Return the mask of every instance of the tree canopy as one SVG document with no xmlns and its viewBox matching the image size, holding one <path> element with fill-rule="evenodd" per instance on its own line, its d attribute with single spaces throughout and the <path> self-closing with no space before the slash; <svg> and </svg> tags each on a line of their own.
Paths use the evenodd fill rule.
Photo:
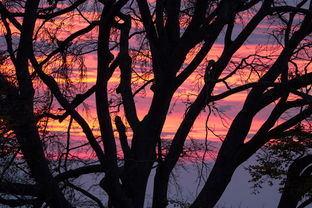
<svg viewBox="0 0 312 208">
<path fill-rule="evenodd" d="M 237 167 L 247 160 L 267 143 L 296 128 L 300 123 L 307 124 L 312 112 L 311 86 L 312 82 L 311 60 L 312 2 L 308 0 L 155 0 L 2 0 L 0 4 L 0 144 L 1 150 L 0 203 L 11 206 L 31 205 L 35 206 L 66 207 L 99 206 L 137 208 L 144 207 L 147 184 L 153 169 L 157 172 L 153 178 L 152 207 L 157 208 L 166 207 L 168 203 L 168 190 L 171 173 L 183 156 L 190 151 L 187 141 L 196 120 L 203 114 L 207 119 L 201 132 L 206 132 L 205 144 L 217 135 L 221 140 L 212 169 L 202 188 L 190 208 L 214 207 L 222 195 Z M 242 103 L 224 128 L 225 132 L 223 136 L 212 129 L 217 121 L 212 118 L 214 114 L 223 119 L 223 111 L 217 104 L 236 94 Z M 79 177 L 96 174 L 100 181 L 93 182 L 95 188 L 104 190 L 106 197 L 99 197 L 79 183 Z M 173 111 L 179 111 L 184 116 L 174 129 L 166 136 L 166 122 Z M 290 197 L 282 196 L 280 204 L 289 204 Z M 62 126 L 62 134 L 51 126 Z M 260 114 L 262 119 L 260 123 L 254 124 Z M 95 103 L 88 111 L 87 102 Z M 73 131 L 80 135 L 80 141 L 73 135 Z M 207 152 L 206 144 L 202 151 Z M 177 102 L 186 104 L 176 106 Z"/>
</svg>

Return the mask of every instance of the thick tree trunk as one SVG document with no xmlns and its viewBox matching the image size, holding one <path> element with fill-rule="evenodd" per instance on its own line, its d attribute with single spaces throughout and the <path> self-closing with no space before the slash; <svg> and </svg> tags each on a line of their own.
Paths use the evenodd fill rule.
<svg viewBox="0 0 312 208">
<path fill-rule="evenodd" d="M 135 208 L 139 208 L 144 207 L 144 204 L 146 188 L 149 176 L 156 157 L 155 147 L 156 145 L 151 136 L 143 136 L 149 134 L 148 128 L 139 135 L 134 135 L 133 140 L 136 140 L 135 144 L 133 144 L 133 159 L 126 161 L 125 167 L 124 178 L 124 184 L 126 188 L 128 195 L 133 199 L 133 203 Z"/>
<path fill-rule="evenodd" d="M 133 199 L 133 201 L 134 207 L 139 208 L 143 208 L 144 206 L 146 190 L 146 188 L 153 163 L 149 162 L 142 162 L 141 165 L 139 161 L 136 166 L 137 171 L 136 172 L 137 174 L 135 178 L 134 179 L 134 186 L 135 184 L 137 188 L 136 193 Z"/>
<path fill-rule="evenodd" d="M 214 85 L 205 85 L 187 113 L 178 130 L 174 137 L 168 154 L 163 162 L 159 164 L 157 168 L 155 177 L 154 182 L 153 207 L 153 208 L 166 207 L 168 202 L 167 198 L 167 194 L 170 176 L 170 174 L 179 159 L 181 153 L 182 153 L 185 140 L 197 117 L 206 104 L 206 100 L 208 95 L 210 95 L 213 89 Z"/>
<path fill-rule="evenodd" d="M 298 194 L 295 194 L 289 191 L 284 191 L 279 202 L 278 207 L 279 208 L 296 208 L 298 203 L 300 199 L 301 198 L 296 195 Z"/>
<path fill-rule="evenodd" d="M 222 195 L 227 186 L 231 180 L 232 176 L 233 175 L 236 168 L 234 164 L 229 161 L 232 161 L 229 158 L 225 159 L 218 159 L 215 164 L 202 190 L 194 202 L 191 206 L 191 208 L 213 208 L 216 204 Z"/>
<path fill-rule="evenodd" d="M 312 155 L 307 155 L 305 156 L 300 158 L 294 161 L 290 166 L 288 170 L 287 177 L 284 189 L 279 203 L 278 208 L 296 208 L 301 198 L 307 193 L 311 190 L 312 184 L 312 180 L 311 173 L 312 171 L 310 167 L 312 160 Z"/>
<path fill-rule="evenodd" d="M 100 185 L 107 193 L 109 197 L 109 201 L 108 202 L 110 207 L 112 206 L 116 208 L 122 208 L 126 207 L 128 208 L 132 208 L 134 207 L 131 200 L 126 196 L 124 191 L 121 187 L 121 185 L 117 179 L 115 178 L 119 176 L 113 176 L 112 174 L 108 174 L 101 180 Z"/>
<path fill-rule="evenodd" d="M 156 169 L 156 173 L 154 182 L 153 197 L 153 208 L 165 208 L 168 204 L 167 195 L 168 191 L 168 187 L 169 183 L 170 172 L 169 168 L 165 167 L 164 165 L 160 164 L 160 166 Z"/>
<path fill-rule="evenodd" d="M 155 92 L 151 106 L 147 115 L 142 121 L 139 126 L 134 132 L 131 149 L 133 155 L 133 159 L 126 161 L 124 174 L 125 178 L 125 184 L 127 191 L 129 195 L 133 200 L 134 206 L 137 208 L 144 207 L 144 203 L 146 188 L 149 176 L 153 165 L 156 161 L 156 143 L 160 141 L 160 136 L 167 114 L 170 104 L 171 99 L 173 95 L 173 83 L 169 76 L 162 79 L 162 84 L 155 85 Z"/>
<path fill-rule="evenodd" d="M 19 91 L 15 97 L 15 105 L 10 114 L 12 116 L 11 124 L 12 128 L 16 134 L 21 150 L 30 169 L 31 175 L 35 180 L 40 190 L 39 196 L 51 207 L 59 208 L 64 207 L 71 207 L 60 190 L 49 169 L 47 161 L 45 157 L 35 120 L 33 107 L 34 97 L 34 91 L 28 65 L 29 56 L 32 52 L 32 38 L 37 16 L 37 11 L 40 1 L 38 0 L 28 0 L 25 5 L 25 14 L 22 25 L 21 34 L 17 51 L 16 62 L 16 75 L 18 82 L 18 89 Z"/>
<path fill-rule="evenodd" d="M 42 144 L 36 128 L 34 120 L 29 115 L 30 112 L 25 112 L 24 110 L 25 114 L 21 115 L 16 118 L 16 123 L 18 123 L 15 127 L 15 132 L 22 152 L 34 178 L 39 188 L 40 193 L 38 194 L 50 207 L 57 208 L 66 208 L 71 206 L 65 198 L 49 170 L 47 161 L 46 161 L 42 147 Z"/>
</svg>

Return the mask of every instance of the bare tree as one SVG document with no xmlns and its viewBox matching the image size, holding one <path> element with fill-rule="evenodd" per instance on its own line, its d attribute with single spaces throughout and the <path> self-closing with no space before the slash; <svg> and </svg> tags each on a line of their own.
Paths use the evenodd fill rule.
<svg viewBox="0 0 312 208">
<path fill-rule="evenodd" d="M 312 79 L 310 67 L 311 58 L 310 54 L 312 25 L 311 1 L 306 0 L 291 2 L 267 0 L 248 0 L 184 1 L 176 0 L 151 2 L 146 0 L 128 1 L 103 0 L 93 1 L 24 0 L 0 2 L 3 53 L 3 66 L 0 71 L 1 97 L 0 119 L 4 137 L 16 139 L 18 146 L 14 152 L 20 152 L 29 169 L 30 183 L 22 183 L 1 179 L 1 192 L 18 198 L 2 198 L 1 203 L 13 205 L 46 203 L 52 207 L 71 207 L 69 189 L 81 193 L 102 207 L 101 199 L 71 182 L 79 176 L 94 173 L 102 173 L 100 185 L 109 197 L 109 206 L 120 207 L 143 207 L 147 183 L 152 169 L 156 167 L 156 174 L 154 178 L 153 207 L 160 208 L 168 204 L 167 194 L 170 175 L 185 150 L 185 142 L 195 121 L 206 107 L 211 111 L 211 106 L 229 96 L 244 91 L 249 91 L 244 104 L 231 123 L 223 140 L 213 167 L 205 184 L 191 207 L 214 207 L 222 195 L 236 168 L 254 154 L 268 141 L 311 116 L 312 111 L 310 90 Z M 162 132 L 175 95 L 182 88 L 184 83 L 196 73 L 200 74 L 199 88 L 194 99 L 189 100 L 184 117 L 173 136 L 169 148 L 163 152 Z M 243 45 L 257 33 L 260 25 L 267 27 L 266 37 L 275 48 L 258 51 L 246 57 L 237 57 L 234 53 L 243 49 Z M 82 73 L 90 68 L 83 61 L 86 55 L 94 52 L 97 60 L 95 85 L 87 89 L 81 85 L 79 89 L 73 84 L 79 68 Z M 46 141 L 48 134 L 45 129 L 52 120 L 61 122 L 68 121 L 67 135 L 59 141 L 58 150 L 52 149 L 54 142 Z M 94 93 L 95 107 L 100 136 L 96 137 L 90 123 L 77 108 Z M 69 167 L 70 156 L 75 150 L 88 147 L 95 153 L 96 164 L 85 163 L 73 168 Z M 74 147 L 69 134 L 73 121 L 83 130 L 87 143 Z M 248 136 L 254 117 L 268 106 L 271 108 L 270 114 L 252 137 Z M 138 116 L 137 97 L 144 90 L 152 95 L 143 119 Z M 211 54 L 214 44 L 221 41 L 223 50 L 218 58 Z M 114 131 L 118 132 L 123 155 L 120 164 Z M 56 155 L 56 151 L 60 153 L 57 168 L 50 168 L 55 158 L 47 158 L 48 154 Z M 118 86 L 111 86 L 111 80 L 120 74 Z M 72 21 L 82 21 L 82 26 L 76 29 Z M 236 77 L 236 84 L 229 81 Z M 208 118 L 207 127 L 212 122 Z M 131 134 L 131 145 L 128 138 Z"/>
</svg>

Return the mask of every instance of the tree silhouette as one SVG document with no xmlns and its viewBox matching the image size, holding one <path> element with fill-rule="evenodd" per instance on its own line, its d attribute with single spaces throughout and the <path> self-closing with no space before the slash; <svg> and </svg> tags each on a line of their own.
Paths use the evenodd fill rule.
<svg viewBox="0 0 312 208">
<path fill-rule="evenodd" d="M 296 207 L 300 200 L 305 196 L 308 198 L 297 207 L 304 207 L 311 203 L 310 194 L 311 196 L 311 156 L 310 152 L 311 144 L 311 125 L 302 126 L 304 125 L 297 125 L 296 127 L 284 132 L 276 138 L 272 140 L 262 147 L 261 150 L 257 156 L 257 161 L 259 163 L 255 165 L 251 165 L 247 168 L 251 174 L 252 178 L 251 182 L 254 182 L 254 188 L 261 188 L 263 183 L 268 182 L 271 186 L 273 183 L 272 179 L 280 181 L 282 195 L 280 200 L 279 207 Z"/>
<path fill-rule="evenodd" d="M 143 207 L 147 183 L 152 169 L 156 168 L 153 193 L 153 208 L 165 207 L 168 203 L 167 197 L 170 174 L 183 154 L 187 137 L 201 112 L 208 109 L 207 132 L 212 121 L 209 116 L 216 103 L 227 97 L 244 91 L 248 92 L 243 105 L 227 129 L 213 167 L 202 189 L 190 207 L 214 207 L 230 181 L 235 169 L 254 154 L 267 142 L 311 116 L 312 111 L 310 90 L 312 80 L 310 51 L 312 26 L 311 1 L 235 0 L 198 1 L 96 0 L 59 1 L 29 0 L 13 1 L 5 0 L 0 3 L 1 25 L 1 42 L 2 46 L 0 80 L 0 102 L 1 140 L 12 139 L 13 150 L 7 151 L 11 159 L 2 172 L 0 191 L 5 194 L 0 203 L 16 206 L 24 204 L 43 205 L 54 207 L 75 207 L 74 193 L 79 192 L 102 208 L 102 201 L 83 188 L 74 184 L 75 178 L 92 173 L 101 173 L 100 186 L 109 196 L 109 207 Z M 195 73 L 198 77 L 197 90 L 189 94 L 183 118 L 164 152 L 162 138 L 163 128 L 176 95 L 189 79 L 193 79 Z M 267 47 L 239 58 L 236 53 L 244 48 L 244 44 L 258 34 L 260 26 L 266 28 Z M 96 137 L 96 131 L 81 111 L 77 109 L 87 99 L 94 94 L 96 118 L 100 136 Z M 94 86 L 88 88 L 78 81 L 81 74 L 91 69 L 84 60 L 88 54 L 96 57 L 96 80 Z M 68 133 L 58 140 L 46 130 L 52 121 L 68 123 Z M 69 129 L 74 122 L 79 126 L 88 142 L 79 146 L 73 146 Z M 146 106 L 147 111 L 143 117 L 138 116 L 138 97 L 143 90 L 151 95 Z M 270 112 L 254 134 L 250 135 L 250 129 L 255 116 L 269 108 Z M 12 166 L 22 168 L 26 175 L 23 181 L 10 178 L 4 172 Z M 71 158 L 75 150 L 89 148 L 94 154 L 94 158 Z M 123 153 L 122 162 L 119 161 L 115 130 L 117 131 Z M 216 43 L 222 43 L 221 54 L 217 57 L 212 52 Z M 113 78 L 119 75 L 118 86 L 112 86 Z M 78 161 L 74 167 L 68 163 Z"/>
</svg>

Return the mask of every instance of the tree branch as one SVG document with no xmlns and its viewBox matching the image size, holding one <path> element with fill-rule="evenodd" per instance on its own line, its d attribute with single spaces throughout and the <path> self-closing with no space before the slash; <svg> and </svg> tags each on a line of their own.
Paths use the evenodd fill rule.
<svg viewBox="0 0 312 208">
<path fill-rule="evenodd" d="M 137 113 L 135 103 L 133 97 L 131 85 L 131 77 L 132 69 L 131 65 L 132 61 L 130 56 L 129 55 L 129 47 L 128 38 L 131 26 L 131 21 L 130 17 L 126 16 L 124 20 L 124 23 L 121 27 L 120 44 L 120 51 L 119 55 L 121 60 L 120 63 L 120 69 L 121 73 L 120 78 L 120 84 L 117 89 L 117 93 L 121 93 L 122 98 L 126 117 L 132 129 L 135 131 L 137 127 L 139 124 L 139 120 L 137 116 Z"/>
<path fill-rule="evenodd" d="M 59 44 L 58 48 L 53 51 L 40 63 L 40 67 L 41 67 L 49 61 L 52 57 L 66 48 L 70 43 L 72 41 L 76 38 L 84 34 L 89 32 L 96 27 L 99 23 L 98 21 L 92 21 L 91 24 L 84 28 L 78 31 L 77 31 L 69 36 Z"/>
<path fill-rule="evenodd" d="M 54 18 L 67 13 L 74 10 L 79 6 L 85 2 L 87 1 L 85 0 L 77 0 L 69 6 L 63 9 L 62 9 L 50 14 L 38 14 L 38 18 L 42 19 L 47 20 Z"/>
<path fill-rule="evenodd" d="M 17 29 L 21 31 L 22 30 L 22 26 L 14 17 L 11 12 L 8 11 L 5 7 L 1 1 L 0 3 L 0 12 L 2 16 L 7 17 L 10 21 Z"/>
<path fill-rule="evenodd" d="M 152 52 L 155 52 L 155 48 L 157 48 L 158 37 L 156 31 L 155 26 L 154 28 L 152 17 L 149 8 L 147 0 L 137 0 L 138 5 L 142 19 L 145 30 L 146 30 L 147 36 L 151 45 L 151 48 Z"/>
<path fill-rule="evenodd" d="M 121 146 L 124 156 L 125 160 L 132 158 L 132 155 L 131 150 L 129 146 L 126 134 L 126 128 L 123 123 L 120 117 L 118 116 L 115 117 L 115 122 L 119 136 Z"/>
<path fill-rule="evenodd" d="M 6 20 L 6 16 L 5 18 L 2 14 L 1 17 L 2 15 L 2 21 L 6 29 L 7 33 L 5 35 L 6 42 L 7 44 L 7 50 L 9 54 L 11 60 L 14 66 L 16 67 L 17 63 L 16 64 L 16 59 L 13 48 L 12 38 L 12 34 L 11 29 L 7 21 Z"/>
<path fill-rule="evenodd" d="M 30 184 L 13 183 L 9 182 L 0 182 L 0 192 L 2 193 L 16 195 L 36 196 L 40 195 L 39 194 L 39 189 L 36 185 Z"/>
<path fill-rule="evenodd" d="M 56 180 L 60 182 L 71 178 L 77 178 L 81 176 L 82 175 L 93 173 L 104 172 L 102 165 L 98 164 L 100 165 L 93 165 L 85 166 L 74 169 L 69 170 L 65 172 L 61 173 L 56 176 L 55 177 Z"/>
<path fill-rule="evenodd" d="M 97 203 L 100 208 L 105 208 L 102 202 L 95 196 L 89 192 L 71 183 L 67 182 L 66 185 L 80 192 L 84 195 Z"/>
<path fill-rule="evenodd" d="M 14 207 L 19 207 L 27 205 L 32 205 L 40 203 L 40 200 L 36 199 L 6 199 L 2 197 L 0 197 L 0 204 L 9 205 L 7 206 Z"/>
<path fill-rule="evenodd" d="M 39 65 L 33 53 L 32 53 L 30 57 L 30 60 L 35 70 L 41 79 L 49 88 L 60 104 L 74 119 L 81 127 L 97 156 L 104 168 L 105 166 L 105 157 L 104 153 L 102 149 L 96 140 L 91 129 L 88 124 L 83 118 L 70 104 L 62 94 L 59 88 L 57 83 L 54 79 L 54 78 L 44 73 L 42 69 L 42 65 Z"/>
<path fill-rule="evenodd" d="M 312 11 L 311 10 L 298 7 L 288 6 L 275 6 L 277 7 L 273 7 L 270 9 L 270 13 L 272 13 L 279 12 L 277 13 L 284 12 L 288 12 L 299 13 L 307 15 L 312 15 Z"/>
</svg>

